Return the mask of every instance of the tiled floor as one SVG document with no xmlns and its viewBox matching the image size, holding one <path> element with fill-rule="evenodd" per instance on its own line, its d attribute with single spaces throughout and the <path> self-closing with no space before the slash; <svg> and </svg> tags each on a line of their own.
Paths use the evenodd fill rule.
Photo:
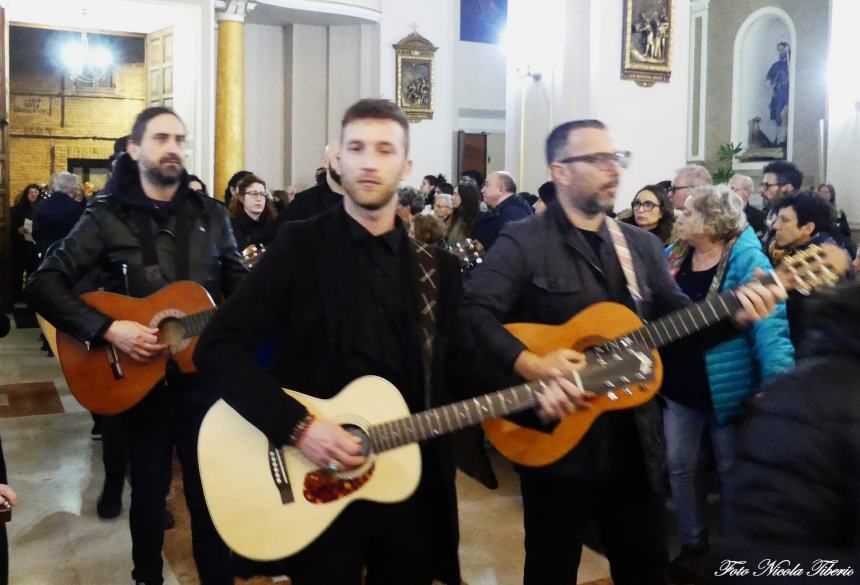
<svg viewBox="0 0 860 585">
<path fill-rule="evenodd" d="M 11 582 L 16 585 L 124 585 L 130 582 L 130 539 L 127 526 L 128 488 L 125 493 L 123 514 L 115 521 L 100 521 L 95 514 L 95 505 L 102 483 L 101 444 L 88 439 L 91 419 L 70 395 L 55 360 L 39 350 L 38 329 L 15 330 L 0 342 L 0 430 L 11 484 L 22 499 L 8 528 L 10 541 Z M 464 579 L 470 585 L 514 585 L 522 582 L 523 540 L 521 505 L 516 474 L 503 459 L 494 460 L 500 483 L 499 489 L 491 492 L 463 474 L 458 477 L 461 536 L 460 553 Z M 177 518 L 177 527 L 167 533 L 165 543 L 165 584 L 170 585 L 192 585 L 197 583 L 191 555 L 188 520 L 181 491 L 181 481 L 175 479 L 168 505 Z M 605 558 L 585 548 L 577 582 L 610 585 Z M 257 579 L 244 585 L 261 585 L 273 582 L 268 579 Z"/>
</svg>

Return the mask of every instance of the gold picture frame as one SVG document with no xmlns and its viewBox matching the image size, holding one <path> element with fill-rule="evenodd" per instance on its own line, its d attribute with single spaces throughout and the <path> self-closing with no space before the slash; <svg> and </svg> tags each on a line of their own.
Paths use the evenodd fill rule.
<svg viewBox="0 0 860 585">
<path fill-rule="evenodd" d="M 393 45 L 396 55 L 396 103 L 404 112 L 410 122 L 433 119 L 434 87 L 434 53 L 438 48 L 418 33 L 414 32 Z"/>
<path fill-rule="evenodd" d="M 624 13 L 621 78 L 632 80 L 643 86 L 650 86 L 657 82 L 669 82 L 672 68 L 672 51 L 675 13 L 674 8 L 674 0 L 622 0 Z"/>
</svg>

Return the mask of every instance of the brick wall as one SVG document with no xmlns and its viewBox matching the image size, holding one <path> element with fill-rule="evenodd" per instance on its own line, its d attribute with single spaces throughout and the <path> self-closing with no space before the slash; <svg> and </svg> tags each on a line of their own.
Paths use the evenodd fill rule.
<svg viewBox="0 0 860 585">
<path fill-rule="evenodd" d="M 83 92 L 76 89 L 57 64 L 58 47 L 69 40 L 80 39 L 79 35 L 65 32 L 12 26 L 10 30 L 10 170 L 11 193 L 17 194 L 29 183 L 46 183 L 53 172 L 68 170 L 68 159 L 106 159 L 112 154 L 113 140 L 128 133 L 135 116 L 145 108 L 145 86 L 144 39 L 137 37 L 90 35 L 90 42 L 109 42 L 115 55 L 114 77 L 116 89 L 105 92 Z"/>
</svg>

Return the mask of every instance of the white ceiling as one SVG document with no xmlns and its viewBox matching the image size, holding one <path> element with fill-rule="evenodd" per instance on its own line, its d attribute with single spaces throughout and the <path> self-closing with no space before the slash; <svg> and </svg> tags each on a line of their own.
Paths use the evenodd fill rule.
<svg viewBox="0 0 860 585">
<path fill-rule="evenodd" d="M 172 25 L 188 8 L 180 3 L 161 0 L 8 0 L 6 12 L 9 21 L 52 26 L 69 29 L 82 29 L 142 33 L 149 33 Z"/>
</svg>

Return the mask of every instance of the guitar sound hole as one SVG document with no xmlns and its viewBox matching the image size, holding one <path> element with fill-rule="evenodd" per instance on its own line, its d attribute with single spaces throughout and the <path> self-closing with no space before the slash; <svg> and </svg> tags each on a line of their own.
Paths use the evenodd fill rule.
<svg viewBox="0 0 860 585">
<path fill-rule="evenodd" d="M 162 343 L 166 343 L 171 346 L 175 346 L 183 342 L 185 335 L 185 329 L 179 319 L 168 317 L 159 323 L 159 329 L 160 333 L 159 338 Z"/>
<path fill-rule="evenodd" d="M 335 501 L 354 493 L 368 482 L 375 468 L 371 466 L 365 473 L 357 477 L 345 478 L 323 471 L 310 472 L 305 478 L 303 489 L 303 495 L 308 502 L 315 504 L 323 504 Z"/>
<path fill-rule="evenodd" d="M 354 424 L 343 424 L 342 427 L 347 432 L 361 441 L 362 456 L 366 458 L 370 456 L 371 452 L 371 445 L 369 437 L 364 429 Z"/>
</svg>

